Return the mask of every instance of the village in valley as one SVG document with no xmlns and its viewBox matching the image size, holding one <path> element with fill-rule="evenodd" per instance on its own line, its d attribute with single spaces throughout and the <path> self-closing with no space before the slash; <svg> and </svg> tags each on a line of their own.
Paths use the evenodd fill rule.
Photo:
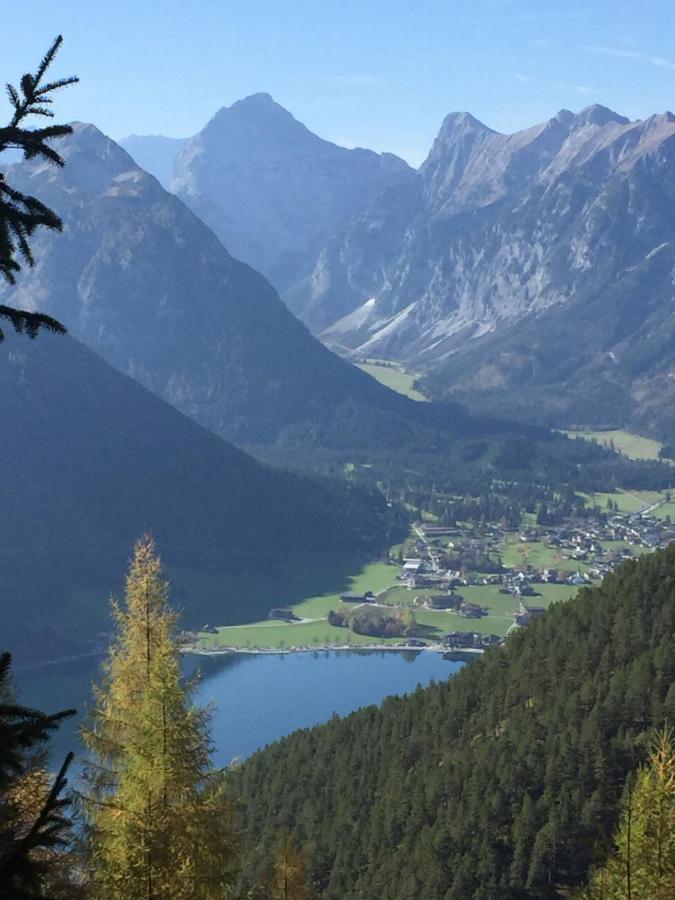
<svg viewBox="0 0 675 900">
<path fill-rule="evenodd" d="M 433 650 L 453 656 L 481 653 L 485 648 L 503 642 L 511 630 L 529 625 L 552 603 L 567 600 L 585 585 L 597 584 L 620 564 L 675 541 L 675 505 L 667 492 L 620 493 L 590 497 L 584 515 L 575 515 L 555 524 L 542 524 L 533 516 L 525 518 L 519 530 L 508 530 L 503 523 L 455 523 L 449 526 L 429 517 L 413 523 L 408 540 L 390 549 L 388 559 L 367 566 L 351 580 L 348 590 L 270 609 L 267 620 L 251 624 L 221 627 L 205 626 L 202 632 L 188 636 L 188 649 L 197 652 L 281 652 L 336 649 L 388 649 Z"/>
<path fill-rule="evenodd" d="M 556 600 L 566 599 L 583 586 L 597 583 L 622 563 L 675 541 L 675 526 L 670 519 L 651 515 L 658 507 L 647 505 L 631 513 L 615 511 L 553 526 L 532 525 L 516 533 L 504 533 L 496 524 L 471 529 L 421 522 L 414 524 L 414 556 L 403 558 L 398 580 L 405 589 L 414 594 L 413 608 L 451 611 L 467 620 L 489 619 L 492 611 L 488 590 L 509 598 L 514 620 L 503 634 L 486 634 L 484 628 L 475 630 L 470 622 L 442 636 L 443 646 L 453 649 L 480 649 L 500 642 L 513 627 L 526 626 Z M 480 571 L 465 562 L 481 560 Z M 384 598 L 392 598 L 392 592 L 385 592 Z"/>
</svg>

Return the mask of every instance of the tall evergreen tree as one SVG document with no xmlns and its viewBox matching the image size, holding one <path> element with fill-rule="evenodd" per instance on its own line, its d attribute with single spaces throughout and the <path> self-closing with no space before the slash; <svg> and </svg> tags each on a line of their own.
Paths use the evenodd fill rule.
<svg viewBox="0 0 675 900">
<path fill-rule="evenodd" d="M 616 850 L 604 866 L 595 872 L 588 888 L 578 895 L 585 900 L 670 900 L 675 896 L 675 744 L 671 730 L 665 729 L 656 736 L 647 764 L 627 786 L 621 825 L 615 840 Z"/>
<path fill-rule="evenodd" d="M 2 653 L 0 657 L 0 900 L 68 896 L 69 878 L 64 869 L 62 852 L 70 840 L 70 822 L 65 811 L 69 802 L 63 795 L 67 782 L 66 776 L 73 755 L 69 753 L 53 782 L 44 770 L 40 750 L 63 719 L 74 714 L 74 709 L 50 715 L 16 704 L 10 682 L 10 653 Z"/>
<path fill-rule="evenodd" d="M 64 795 L 72 754 L 68 754 L 53 782 L 44 768 L 44 747 L 52 732 L 64 718 L 74 714 L 74 709 L 50 715 L 16 704 L 10 684 L 11 654 L 3 652 L 0 656 L 0 898 L 61 898 L 73 896 L 78 890 L 70 879 L 68 857 L 62 850 L 71 843 L 70 821 L 65 811 L 70 802 Z M 26 120 L 33 116 L 52 118 L 51 105 L 53 92 L 79 80 L 73 77 L 49 82 L 44 79 L 63 40 L 58 35 L 41 61 L 36 72 L 23 75 L 18 88 L 8 83 L 7 90 L 13 111 L 9 124 L 0 129 L 0 153 L 12 148 L 21 150 L 25 159 L 40 158 L 62 166 L 64 159 L 48 144 L 49 140 L 67 135 L 73 130 L 65 124 L 26 129 Z M 30 239 L 39 226 L 60 230 L 63 225 L 57 215 L 40 201 L 13 188 L 0 172 L 0 278 L 12 283 L 21 267 L 17 256 L 32 266 Z M 65 327 L 48 315 L 0 305 L 0 319 L 8 320 L 17 332 L 35 337 L 40 328 L 62 333 Z M 5 337 L 0 327 L 0 342 Z"/>
<path fill-rule="evenodd" d="M 86 787 L 82 797 L 87 831 L 88 858 L 87 865 L 91 894 L 97 900 L 126 900 L 133 897 L 154 900 L 210 900 L 227 896 L 237 877 L 237 845 L 222 773 L 210 767 L 209 715 L 190 703 L 190 689 L 182 683 L 176 633 L 176 615 L 169 609 L 167 584 L 152 539 L 146 536 L 137 543 L 127 579 L 125 604 L 112 606 L 118 633 L 110 651 L 101 685 L 95 689 L 95 706 L 83 731 L 84 742 L 94 756 L 85 773 Z"/>
<path fill-rule="evenodd" d="M 13 112 L 9 124 L 0 129 L 0 152 L 12 148 L 21 150 L 25 159 L 39 158 L 58 166 L 64 165 L 63 157 L 48 143 L 53 139 L 63 137 L 71 133 L 73 128 L 67 125 L 48 125 L 36 128 L 26 128 L 26 120 L 31 117 L 54 118 L 51 109 L 52 93 L 79 81 L 75 76 L 46 82 L 45 77 L 62 43 L 62 36 L 58 35 L 41 61 L 35 74 L 27 73 L 22 76 L 18 88 L 11 84 L 6 85 Z M 58 215 L 39 200 L 13 188 L 0 172 L 0 277 L 13 284 L 21 267 L 20 258 L 29 265 L 34 264 L 29 240 L 39 226 L 61 231 L 62 223 Z M 0 319 L 7 319 L 17 332 L 34 337 L 41 328 L 60 333 L 65 331 L 63 326 L 50 316 L 36 312 L 0 305 Z M 5 337 L 0 328 L 0 341 Z"/>
</svg>

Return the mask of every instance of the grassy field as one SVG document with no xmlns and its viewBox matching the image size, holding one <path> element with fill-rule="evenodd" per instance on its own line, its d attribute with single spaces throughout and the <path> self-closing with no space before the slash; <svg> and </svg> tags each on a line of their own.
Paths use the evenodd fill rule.
<svg viewBox="0 0 675 900">
<path fill-rule="evenodd" d="M 460 592 L 467 601 L 481 605 L 488 610 L 488 615 L 478 619 L 467 618 L 460 614 L 452 612 L 421 610 L 414 613 L 419 624 L 436 627 L 440 634 L 450 631 L 472 631 L 485 635 L 490 634 L 505 635 L 514 622 L 514 618 L 519 606 L 518 600 L 509 594 L 501 594 L 497 586 L 478 586 L 474 587 L 461 587 Z M 551 603 L 570 599 L 578 590 L 575 586 L 565 585 L 535 585 L 537 596 L 522 598 L 525 605 L 548 607 Z"/>
<path fill-rule="evenodd" d="M 506 541 L 502 547 L 502 556 L 503 564 L 508 567 L 521 568 L 530 565 L 537 569 L 549 568 L 567 572 L 586 571 L 586 566 L 584 561 L 564 558 L 556 548 L 547 547 L 543 542 L 522 542 L 516 539 Z"/>
<path fill-rule="evenodd" d="M 293 611 L 301 618 L 313 618 L 326 617 L 330 609 L 335 609 L 340 603 L 340 593 L 364 593 L 371 590 L 376 595 L 385 589 L 396 583 L 396 576 L 399 570 L 396 566 L 385 563 L 374 563 L 366 566 L 357 574 L 351 577 L 343 590 L 337 593 L 326 594 L 308 598 L 292 606 Z"/>
<path fill-rule="evenodd" d="M 609 447 L 613 446 L 617 451 L 632 459 L 652 460 L 659 459 L 659 452 L 663 445 L 658 441 L 628 432 L 620 430 L 609 430 L 607 431 L 564 431 L 568 436 L 596 442 L 601 445 Z"/>
<path fill-rule="evenodd" d="M 206 650 L 221 646 L 227 646 L 243 648 L 282 649 L 286 647 L 325 645 L 332 643 L 345 643 L 349 635 L 353 643 L 372 643 L 372 638 L 352 634 L 345 629 L 330 626 L 326 620 L 329 610 L 341 608 L 340 593 L 364 593 L 369 590 L 376 594 L 395 583 L 398 567 L 384 563 L 375 563 L 364 566 L 360 572 L 350 578 L 341 592 L 310 597 L 292 606 L 294 613 L 302 619 L 311 619 L 315 621 L 288 624 L 282 621 L 268 619 L 244 625 L 219 627 L 218 634 L 200 634 L 198 645 Z"/>
<path fill-rule="evenodd" d="M 457 590 L 467 601 L 489 608 L 492 614 L 500 616 L 508 615 L 512 616 L 518 608 L 518 602 L 509 594 L 503 594 L 497 585 L 480 585 L 476 586 L 460 586 Z M 404 587 L 394 587 L 377 600 L 381 603 L 402 606 L 412 606 L 416 597 L 426 597 L 439 593 L 439 589 L 408 589 Z M 568 600 L 578 589 L 572 585 L 558 585 L 538 584 L 533 587 L 540 596 L 534 598 L 530 598 L 533 605 L 546 605 L 557 600 Z"/>
<path fill-rule="evenodd" d="M 675 521 L 675 502 L 665 502 L 651 513 L 655 518 L 664 519 L 670 515 L 671 520 Z"/>
<path fill-rule="evenodd" d="M 206 634 L 199 637 L 198 646 L 203 649 L 214 649 L 218 647 L 234 647 L 242 649 L 277 649 L 281 650 L 292 647 L 304 647 L 352 644 L 371 644 L 375 640 L 369 637 L 355 634 L 347 629 L 330 626 L 324 618 L 315 622 L 288 624 L 281 622 L 266 621 L 245 626 L 234 626 L 219 628 L 217 635 Z M 398 643 L 396 639 L 377 639 L 377 643 Z"/>
<path fill-rule="evenodd" d="M 644 546 L 633 544 L 627 541 L 600 541 L 601 545 L 607 550 L 619 552 L 629 548 L 634 556 L 640 556 L 646 553 L 650 552 L 650 550 Z"/>
<path fill-rule="evenodd" d="M 396 644 L 403 642 L 397 638 L 373 638 L 329 625 L 325 618 L 329 609 L 342 607 L 336 594 L 309 599 L 293 608 L 308 617 L 311 612 L 317 617 L 314 621 L 287 624 L 280 621 L 266 620 L 246 625 L 220 627 L 215 634 L 200 634 L 197 644 L 201 649 L 214 649 L 220 647 L 234 647 L 242 649 L 275 649 L 352 644 L 361 645 L 376 643 Z M 514 622 L 514 617 L 519 605 L 518 600 L 509 594 L 502 594 L 496 586 L 461 587 L 460 592 L 467 601 L 479 604 L 488 610 L 488 614 L 476 620 L 451 611 L 415 609 L 419 637 L 436 642 L 447 631 L 470 631 L 485 635 L 492 634 L 505 635 Z M 526 604 L 546 607 L 552 602 L 569 599 L 578 589 L 567 585 L 536 585 L 536 596 L 523 599 Z M 376 590 L 377 582 L 387 584 L 388 571 L 393 567 L 376 564 L 354 578 L 352 591 Z M 430 590 L 409 590 L 395 586 L 378 600 L 398 605 L 411 605 L 417 596 L 425 596 L 438 591 Z"/>
<path fill-rule="evenodd" d="M 490 634 L 505 635 L 514 622 L 514 618 L 520 603 L 512 594 L 502 594 L 496 585 L 479 586 L 459 587 L 458 592 L 469 602 L 475 603 L 489 610 L 487 615 L 478 619 L 468 618 L 459 613 L 451 611 L 415 609 L 415 617 L 420 627 L 420 637 L 427 637 L 431 640 L 438 640 L 443 633 L 451 631 L 470 631 L 485 635 Z M 535 585 L 537 596 L 524 598 L 523 602 L 527 605 L 548 607 L 553 602 L 569 599 L 579 589 L 570 585 L 545 585 Z M 386 593 L 379 601 L 399 605 L 411 605 L 418 596 L 426 597 L 439 591 L 428 589 L 409 590 L 401 587 L 396 587 Z"/>
<path fill-rule="evenodd" d="M 604 512 L 607 508 L 607 501 L 611 500 L 617 504 L 619 512 L 632 513 L 644 507 L 665 499 L 666 493 L 655 491 L 619 491 L 610 493 L 600 492 L 593 494 L 581 494 L 586 500 L 587 507 L 597 506 Z M 653 511 L 652 515 L 657 515 L 657 511 Z"/>
<path fill-rule="evenodd" d="M 373 360 L 369 362 L 357 365 L 359 368 L 374 378 L 387 387 L 417 401 L 425 401 L 426 399 L 423 394 L 416 390 L 413 386 L 416 376 L 408 373 L 397 367 L 379 364 Z"/>
</svg>

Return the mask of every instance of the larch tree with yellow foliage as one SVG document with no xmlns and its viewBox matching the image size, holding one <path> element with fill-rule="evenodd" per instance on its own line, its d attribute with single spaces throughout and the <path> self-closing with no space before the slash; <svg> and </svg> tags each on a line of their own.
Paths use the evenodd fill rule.
<svg viewBox="0 0 675 900">
<path fill-rule="evenodd" d="M 310 879 L 307 865 L 303 854 L 297 850 L 289 835 L 285 833 L 277 843 L 274 854 L 274 863 L 272 869 L 264 878 L 261 888 L 264 892 L 264 900 L 314 900 L 315 894 L 310 884 Z"/>
<path fill-rule="evenodd" d="M 673 900 L 675 896 L 675 744 L 672 730 L 666 728 L 655 737 L 647 764 L 627 787 L 621 824 L 615 839 L 616 850 L 604 866 L 593 874 L 589 887 L 578 895 L 581 900 Z"/>
<path fill-rule="evenodd" d="M 117 630 L 91 712 L 83 729 L 83 739 L 92 756 L 86 768 L 82 804 L 86 827 L 86 869 L 90 895 L 97 900 L 199 900 L 228 897 L 237 879 L 237 843 L 222 773 L 210 767 L 209 713 L 196 708 L 182 679 L 176 633 L 177 616 L 169 609 L 169 591 L 152 538 L 146 536 L 137 543 L 127 578 L 125 604 L 112 604 Z"/>
</svg>

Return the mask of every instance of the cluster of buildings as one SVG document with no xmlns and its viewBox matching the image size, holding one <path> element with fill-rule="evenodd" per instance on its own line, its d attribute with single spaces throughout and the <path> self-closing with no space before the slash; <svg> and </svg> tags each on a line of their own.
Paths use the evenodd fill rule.
<svg viewBox="0 0 675 900">
<path fill-rule="evenodd" d="M 442 640 L 443 646 L 451 650 L 485 649 L 500 644 L 503 639 L 497 635 L 483 635 L 473 632 L 465 632 L 455 631 L 443 635 Z"/>
<path fill-rule="evenodd" d="M 415 605 L 457 611 L 469 618 L 483 616 L 487 611 L 474 603 L 468 603 L 457 589 L 464 586 L 495 585 L 503 593 L 512 595 L 519 603 L 514 617 L 516 625 L 526 626 L 545 611 L 545 607 L 536 605 L 540 584 L 558 584 L 579 587 L 600 580 L 625 560 L 675 541 L 675 525 L 668 519 L 659 519 L 650 515 L 654 506 L 630 514 L 613 512 L 568 521 L 558 526 L 537 525 L 523 530 L 516 540 L 531 547 L 520 565 L 506 567 L 502 560 L 506 534 L 495 524 L 468 529 L 425 522 L 415 524 L 414 555 L 403 560 L 399 581 L 409 589 L 425 589 L 426 594 L 417 598 Z M 479 650 L 503 640 L 495 635 L 487 637 L 468 630 L 444 634 L 443 645 L 452 650 Z M 527 561 L 528 556 L 534 559 L 559 558 L 559 566 L 538 566 Z M 554 553 L 537 553 L 534 549 L 538 543 Z M 429 589 L 438 591 L 429 595 Z"/>
<path fill-rule="evenodd" d="M 517 536 L 522 544 L 540 543 L 560 557 L 576 565 L 557 568 L 550 566 L 538 568 L 530 564 L 513 567 L 502 565 L 501 557 L 505 535 L 495 524 L 488 525 L 477 534 L 475 529 L 469 536 L 455 526 L 418 523 L 415 527 L 418 538 L 415 544 L 415 556 L 404 560 L 399 579 L 403 585 L 412 588 L 450 588 L 474 585 L 499 585 L 502 590 L 520 597 L 532 596 L 537 592 L 533 585 L 545 583 L 579 586 L 601 579 L 621 563 L 644 552 L 668 545 L 675 539 L 675 523 L 655 518 L 644 512 L 629 514 L 614 513 L 607 516 L 585 518 L 558 526 L 537 526 L 525 530 Z M 486 571 L 491 567 L 481 564 L 480 573 L 471 569 L 475 558 L 494 561 L 494 571 Z"/>
</svg>

